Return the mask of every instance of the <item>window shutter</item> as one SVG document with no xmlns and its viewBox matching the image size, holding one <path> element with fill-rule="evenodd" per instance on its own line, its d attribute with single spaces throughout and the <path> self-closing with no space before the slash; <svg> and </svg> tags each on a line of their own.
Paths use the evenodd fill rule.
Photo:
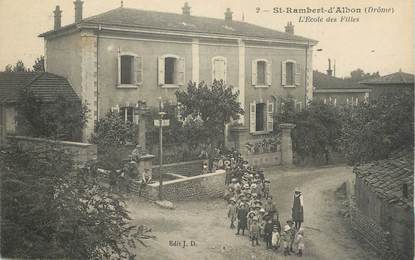
<svg viewBox="0 0 415 260">
<path fill-rule="evenodd" d="M 253 60 L 252 63 L 252 74 L 251 72 L 252 84 L 253 86 L 257 85 L 257 60 Z"/>
<path fill-rule="evenodd" d="M 164 57 L 159 57 L 158 60 L 158 84 L 160 85 L 164 85 L 165 81 L 165 61 Z"/>
<path fill-rule="evenodd" d="M 295 63 L 294 62 L 295 69 L 294 67 L 295 71 L 295 85 L 299 86 L 300 85 L 301 77 L 301 64 Z"/>
<path fill-rule="evenodd" d="M 142 84 L 143 82 L 143 58 L 138 56 L 137 55 L 134 59 L 134 65 L 135 73 L 134 77 L 136 85 L 137 84 Z"/>
<path fill-rule="evenodd" d="M 250 104 L 250 133 L 254 133 L 256 130 L 256 104 L 257 103 L 253 102 L 251 103 Z"/>
<path fill-rule="evenodd" d="M 121 85 L 121 56 L 120 52 L 118 52 L 117 59 L 117 85 Z"/>
<path fill-rule="evenodd" d="M 272 84 L 272 63 L 271 61 L 267 61 L 266 64 L 266 84 L 269 86 L 273 85 Z"/>
<path fill-rule="evenodd" d="M 284 86 L 286 85 L 286 61 L 284 61 L 282 62 L 281 71 L 281 85 Z"/>
<path fill-rule="evenodd" d="M 273 130 L 273 124 L 274 106 L 274 102 L 272 101 L 268 101 L 267 106 L 267 130 L 268 132 L 272 132 Z"/>
<path fill-rule="evenodd" d="M 178 59 L 178 68 L 177 81 L 178 85 L 184 85 L 185 77 L 185 61 L 182 57 Z"/>
</svg>

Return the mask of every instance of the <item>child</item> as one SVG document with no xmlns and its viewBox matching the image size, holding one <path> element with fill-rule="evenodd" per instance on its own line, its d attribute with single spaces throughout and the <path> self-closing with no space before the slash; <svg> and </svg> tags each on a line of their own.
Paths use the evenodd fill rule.
<svg viewBox="0 0 415 260">
<path fill-rule="evenodd" d="M 266 225 L 265 223 L 264 232 L 264 239 L 266 243 L 266 247 L 267 249 L 271 249 L 272 245 L 272 233 L 273 229 L 272 220 L 270 219 L 268 219 Z"/>
<path fill-rule="evenodd" d="M 284 231 L 281 236 L 281 240 L 283 244 L 284 252 L 284 256 L 291 255 L 289 250 L 290 246 L 291 239 L 291 235 L 290 231 L 291 229 L 289 225 L 285 225 L 284 227 Z"/>
<path fill-rule="evenodd" d="M 297 231 L 297 230 L 294 225 L 294 222 L 292 220 L 288 220 L 287 223 L 289 225 L 290 229 L 290 252 L 294 253 L 293 246 Z"/>
<path fill-rule="evenodd" d="M 256 241 L 256 245 L 258 246 L 259 244 L 258 239 L 259 235 L 259 231 L 258 218 L 255 216 L 253 219 L 253 221 L 250 228 L 250 235 L 252 243 L 252 246 L 254 246 L 254 241 Z"/>
<path fill-rule="evenodd" d="M 231 229 L 235 228 L 234 222 L 235 222 L 237 214 L 237 211 L 236 202 L 234 198 L 231 198 L 230 201 L 228 208 L 228 218 L 229 218 L 231 223 L 230 226 Z"/>
<path fill-rule="evenodd" d="M 253 222 L 254 216 L 255 218 L 255 213 L 251 207 L 250 210 L 248 214 L 247 215 L 247 228 L 250 233 L 250 229 L 250 228 Z M 252 234 L 248 234 L 250 235 Z"/>
<path fill-rule="evenodd" d="M 272 237 L 272 247 L 275 251 L 276 250 L 280 247 L 280 234 L 277 226 L 275 226 L 277 225 L 273 226 Z"/>
<path fill-rule="evenodd" d="M 244 232 L 247 226 L 247 211 L 245 203 L 242 202 L 240 205 L 240 206 L 237 211 L 237 215 L 238 221 L 237 231 L 236 235 L 239 235 L 239 231 L 242 230 L 242 235 L 244 235 Z"/>
<path fill-rule="evenodd" d="M 265 179 L 264 184 L 263 191 L 264 189 L 264 198 L 268 199 L 268 198 L 270 194 L 270 181 L 267 179 Z"/>
<path fill-rule="evenodd" d="M 297 233 L 296 240 L 295 242 L 297 246 L 298 250 L 297 256 L 302 257 L 304 248 L 304 233 L 303 228 L 300 228 L 298 232 Z"/>
</svg>

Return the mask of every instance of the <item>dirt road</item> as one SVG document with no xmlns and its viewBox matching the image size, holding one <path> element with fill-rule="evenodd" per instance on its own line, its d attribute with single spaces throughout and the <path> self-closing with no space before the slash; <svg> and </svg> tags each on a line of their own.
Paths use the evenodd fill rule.
<svg viewBox="0 0 415 260">
<path fill-rule="evenodd" d="M 135 200 L 128 203 L 134 223 L 144 224 L 152 227 L 157 240 L 147 242 L 148 248 L 139 247 L 136 252 L 139 259 L 271 259 L 297 259 L 297 256 L 283 256 L 281 250 L 276 253 L 265 249 L 263 242 L 260 247 L 251 247 L 247 237 L 235 236 L 235 230 L 231 230 L 226 215 L 226 206 L 223 200 L 188 202 L 176 203 L 176 210 L 166 210 L 141 200 Z M 344 181 L 353 179 L 351 168 L 341 166 L 335 167 L 308 169 L 294 169 L 270 168 L 266 171 L 272 182 L 271 190 L 279 211 L 282 224 L 291 217 L 292 193 L 297 186 L 304 192 L 305 244 L 306 248 L 303 259 L 317 260 L 341 260 L 351 259 L 372 260 L 379 259 L 369 248 L 355 239 L 350 231 L 346 227 L 347 223 L 338 213 L 338 204 L 335 198 L 334 192 Z"/>
</svg>

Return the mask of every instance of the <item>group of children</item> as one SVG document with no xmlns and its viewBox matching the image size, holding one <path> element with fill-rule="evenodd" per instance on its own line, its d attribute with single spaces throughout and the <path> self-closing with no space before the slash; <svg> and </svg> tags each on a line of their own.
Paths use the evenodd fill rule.
<svg viewBox="0 0 415 260">
<path fill-rule="evenodd" d="M 245 235 L 246 231 L 251 242 L 252 246 L 258 246 L 261 239 L 265 242 L 267 248 L 276 251 L 282 246 L 284 255 L 290 255 L 296 248 L 296 254 L 301 257 L 304 250 L 304 232 L 302 227 L 296 228 L 295 223 L 289 219 L 283 227 L 281 225 L 277 208 L 270 193 L 270 181 L 264 177 L 264 170 L 251 168 L 248 162 L 243 160 L 239 154 L 231 153 L 222 157 L 223 166 L 226 171 L 226 179 L 227 191 L 225 195 L 225 199 L 228 204 L 228 209 L 227 216 L 230 221 L 230 228 L 237 230 L 236 235 Z"/>
</svg>

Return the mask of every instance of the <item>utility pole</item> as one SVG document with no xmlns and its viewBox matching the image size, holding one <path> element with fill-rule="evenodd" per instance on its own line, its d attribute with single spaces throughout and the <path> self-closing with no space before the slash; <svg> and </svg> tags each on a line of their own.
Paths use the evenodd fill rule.
<svg viewBox="0 0 415 260">
<path fill-rule="evenodd" d="M 166 113 L 164 112 L 163 111 L 163 102 L 161 96 L 159 99 L 159 114 L 160 118 L 159 125 L 159 200 L 162 200 L 163 198 L 162 194 L 163 176 L 162 172 L 163 158 L 163 118 Z"/>
</svg>

